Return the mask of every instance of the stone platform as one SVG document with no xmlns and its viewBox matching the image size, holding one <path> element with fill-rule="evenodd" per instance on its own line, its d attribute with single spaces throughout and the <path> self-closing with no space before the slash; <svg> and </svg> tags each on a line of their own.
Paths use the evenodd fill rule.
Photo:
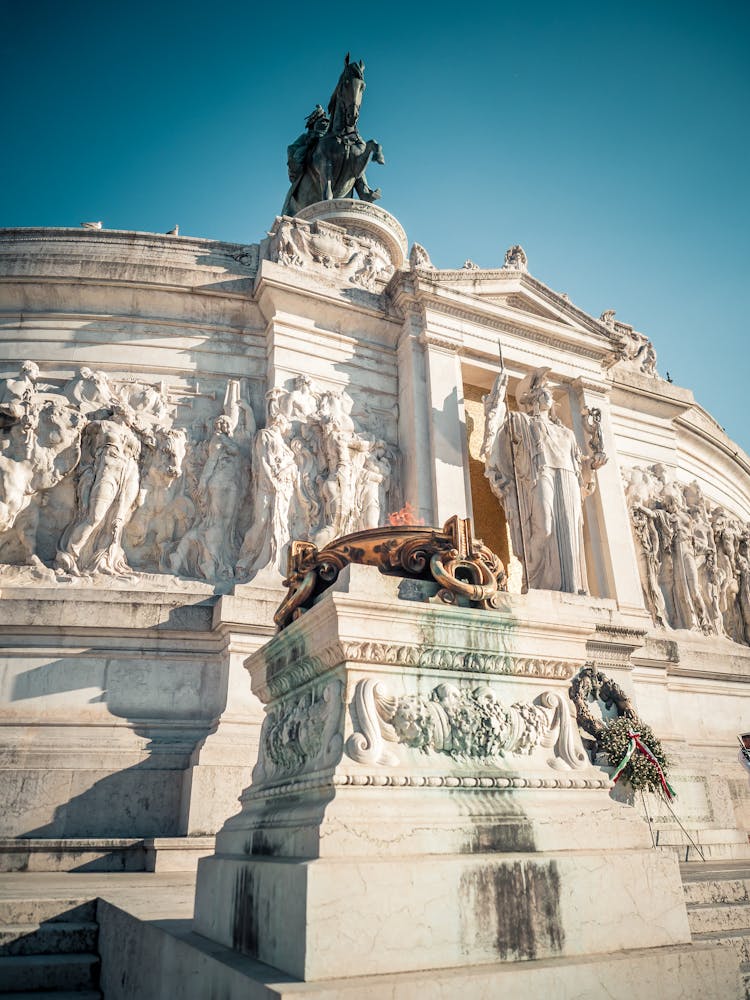
<svg viewBox="0 0 750 1000">
<path fill-rule="evenodd" d="M 695 927 L 723 921 L 723 930 L 693 930 L 693 944 L 598 956 L 584 962 L 579 959 L 535 960 L 511 967 L 498 963 L 467 968 L 305 983 L 195 934 L 191 924 L 195 877 L 189 874 L 52 874 L 30 873 L 0 875 L 0 936 L 3 952 L 44 954 L 38 948 L 76 947 L 61 940 L 64 913 L 77 908 L 87 926 L 97 929 L 101 967 L 96 985 L 85 994 L 77 990 L 77 1000 L 100 997 L 99 988 L 109 1000 L 200 1000 L 215 994 L 230 1000 L 288 1000 L 307 996 L 325 1000 L 381 1000 L 385 995 L 400 1000 L 449 1000 L 460 993 L 472 1000 L 493 1000 L 503 991 L 526 997 L 544 996 L 596 1000 L 605 995 L 621 1000 L 670 995 L 678 982 L 686 999 L 717 1000 L 742 996 L 737 978 L 736 955 L 746 960 L 750 929 L 750 867 L 735 862 L 719 865 L 690 864 L 681 866 L 688 916 Z M 79 946 L 95 947 L 84 935 L 91 931 L 77 928 Z M 733 927 L 727 927 L 727 899 L 732 908 Z M 57 941 L 49 945 L 54 930 Z"/>
</svg>

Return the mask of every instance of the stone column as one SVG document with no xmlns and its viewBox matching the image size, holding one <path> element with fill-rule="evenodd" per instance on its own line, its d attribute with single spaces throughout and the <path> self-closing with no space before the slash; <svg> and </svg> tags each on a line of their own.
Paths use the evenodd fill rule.
<svg viewBox="0 0 750 1000">
<path fill-rule="evenodd" d="M 646 613 L 636 554 L 620 471 L 617 461 L 617 450 L 611 426 L 608 385 L 578 378 L 572 385 L 573 394 L 571 409 L 574 429 L 579 440 L 588 443 L 580 411 L 587 407 L 601 410 L 601 425 L 604 447 L 609 461 L 596 472 L 597 489 L 585 502 L 585 515 L 595 579 L 590 581 L 590 588 L 603 596 L 616 598 L 620 610 L 633 612 L 642 618 Z"/>
<path fill-rule="evenodd" d="M 397 346 L 399 393 L 399 443 L 402 454 L 402 497 L 404 502 L 409 502 L 426 524 L 437 523 L 433 513 L 432 471 L 430 457 L 430 430 L 428 418 L 428 390 L 424 351 L 419 341 L 420 325 L 418 313 L 409 310 Z"/>
<path fill-rule="evenodd" d="M 470 484 L 468 476 L 469 462 L 461 368 L 455 342 L 424 330 L 420 338 L 424 351 L 427 385 L 426 405 L 428 409 L 429 443 L 434 521 L 435 525 L 441 525 L 454 514 L 462 518 L 470 515 Z"/>
</svg>

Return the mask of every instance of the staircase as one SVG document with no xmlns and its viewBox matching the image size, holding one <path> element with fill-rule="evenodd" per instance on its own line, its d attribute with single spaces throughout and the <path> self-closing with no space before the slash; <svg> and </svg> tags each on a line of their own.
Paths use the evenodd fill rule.
<svg viewBox="0 0 750 1000">
<path fill-rule="evenodd" d="M 97 953 L 98 925 L 96 921 L 96 900 L 68 899 L 0 899 L 0 999 L 5 1000 L 31 1000 L 44 997 L 48 1000 L 99 1000 L 99 957 Z"/>
<path fill-rule="evenodd" d="M 681 865 L 681 870 L 692 937 L 695 942 L 713 942 L 734 949 L 740 961 L 745 987 L 745 997 L 750 1000 L 750 861 L 710 861 L 706 863 L 690 863 Z"/>
</svg>

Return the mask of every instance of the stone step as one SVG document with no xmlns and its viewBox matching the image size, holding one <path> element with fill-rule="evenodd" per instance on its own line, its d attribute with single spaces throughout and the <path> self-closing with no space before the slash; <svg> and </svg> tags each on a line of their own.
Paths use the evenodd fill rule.
<svg viewBox="0 0 750 1000">
<path fill-rule="evenodd" d="M 0 956 L 0 981 L 6 991 L 26 992 L 34 990 L 69 990 L 92 989 L 98 985 L 99 965 L 99 957 L 94 954 L 83 954 Z"/>
<path fill-rule="evenodd" d="M 112 871 L 144 871 L 146 863 L 146 853 L 143 840 L 134 838 L 44 839 L 0 838 L 0 872 L 52 872 L 75 871 L 97 872 Z"/>
<path fill-rule="evenodd" d="M 688 917 L 691 933 L 698 934 L 713 931 L 722 931 L 745 930 L 750 934 L 750 906 L 742 903 L 708 903 L 688 906 Z"/>
<path fill-rule="evenodd" d="M 748 836 L 746 832 L 730 828 L 712 829 L 700 829 L 683 831 L 679 828 L 665 828 L 655 830 L 656 841 L 658 846 L 680 846 L 690 844 L 691 839 L 701 846 L 719 846 L 732 844 L 742 846 L 748 846 Z"/>
<path fill-rule="evenodd" d="M 95 952 L 97 943 L 98 925 L 93 922 L 49 921 L 36 926 L 27 924 L 12 926 L 0 926 L 0 955 L 32 955 Z"/>
<path fill-rule="evenodd" d="M 731 903 L 750 902 L 750 878 L 713 878 L 704 880 L 684 881 L 683 885 L 687 906 L 715 903 Z"/>
<path fill-rule="evenodd" d="M 699 850 L 686 840 L 685 843 L 659 844 L 659 850 L 669 851 L 675 854 L 681 862 L 728 861 L 750 859 L 750 844 L 740 841 L 720 843 L 702 843 L 696 839 Z"/>
<path fill-rule="evenodd" d="M 96 900 L 83 898 L 6 898 L 0 900 L 0 928 L 9 926 L 28 925 L 38 926 L 43 923 L 60 921 L 67 922 L 91 922 L 96 920 Z"/>
<path fill-rule="evenodd" d="M 18 838 L 0 838 L 0 872 L 80 872 L 195 871 L 199 859 L 213 853 L 215 841 L 214 836 L 186 836 L 139 839 L 113 838 L 63 839 L 49 840 Z"/>
<path fill-rule="evenodd" d="M 736 954 L 741 965 L 747 965 L 750 969 L 750 929 L 745 933 L 738 931 L 716 931 L 693 934 L 693 944 L 710 944 L 717 945 L 723 948 L 731 948 Z"/>
<path fill-rule="evenodd" d="M 750 965 L 741 965 L 741 972 L 742 982 L 744 989 L 744 994 L 745 1000 L 750 1000 Z"/>
</svg>

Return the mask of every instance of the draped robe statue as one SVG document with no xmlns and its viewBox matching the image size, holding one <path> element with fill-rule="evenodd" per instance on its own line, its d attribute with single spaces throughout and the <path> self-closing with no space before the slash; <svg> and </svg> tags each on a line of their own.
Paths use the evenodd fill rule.
<svg viewBox="0 0 750 1000">
<path fill-rule="evenodd" d="M 548 368 L 539 368 L 527 375 L 519 385 L 517 396 L 523 412 L 510 412 L 506 402 L 508 376 L 501 371 L 490 394 L 485 397 L 485 433 L 483 445 L 485 472 L 493 491 L 504 507 L 511 531 L 513 549 L 524 559 L 527 588 L 579 593 L 587 593 L 587 580 L 583 542 L 583 497 L 594 489 L 591 460 L 581 455 L 573 432 L 562 424 L 554 414 L 554 401 L 547 383 Z"/>
</svg>

